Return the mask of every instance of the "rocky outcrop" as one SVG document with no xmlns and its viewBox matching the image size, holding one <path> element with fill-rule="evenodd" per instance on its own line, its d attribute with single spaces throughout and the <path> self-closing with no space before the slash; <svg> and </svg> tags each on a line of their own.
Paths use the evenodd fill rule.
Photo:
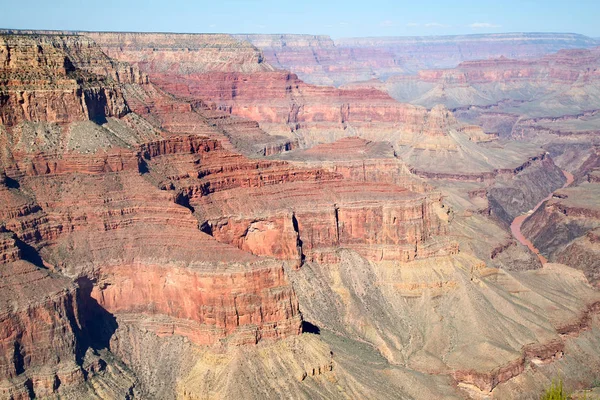
<svg viewBox="0 0 600 400">
<path fill-rule="evenodd" d="M 551 260 L 559 260 L 575 268 L 583 270 L 591 283 L 597 284 L 598 269 L 597 260 L 598 243 L 596 231 L 600 224 L 600 213 L 597 206 L 597 200 L 599 185 L 595 183 L 583 183 L 577 186 L 559 190 L 555 193 L 553 198 L 549 200 L 526 220 L 523 226 L 523 232 L 544 255 Z"/>
<path fill-rule="evenodd" d="M 231 244 L 252 254 L 294 261 L 298 267 L 304 260 L 319 257 L 321 253 L 334 253 L 337 247 L 353 247 L 370 259 L 406 260 L 433 254 L 437 251 L 430 247 L 430 241 L 444 233 L 444 223 L 438 215 L 441 199 L 433 194 L 430 198 L 427 186 L 420 182 L 398 163 L 388 162 L 390 172 L 375 171 L 382 163 L 371 163 L 368 172 L 363 163 L 338 166 L 330 165 L 293 165 L 285 161 L 250 160 L 223 150 L 216 149 L 211 151 L 179 156 L 178 163 L 169 165 L 169 158 L 150 158 L 147 163 L 151 176 L 155 176 L 160 187 L 175 189 L 182 203 L 190 206 L 198 219 L 202 230 L 222 242 Z M 362 180 L 360 186 L 349 187 L 346 179 Z M 421 194 L 409 191 L 405 187 L 421 190 Z M 159 173 L 164 170 L 169 170 L 168 178 Z M 445 252 L 443 244 L 437 248 Z"/>
<path fill-rule="evenodd" d="M 161 337 L 173 335 L 188 338 L 193 344 L 204 345 L 213 344 L 223 339 L 236 344 L 255 344 L 264 339 L 275 339 L 301 334 L 301 319 L 295 295 L 285 276 L 281 263 L 263 263 L 245 271 L 224 271 L 220 273 L 218 269 L 199 271 L 192 268 L 179 268 L 161 263 L 161 265 L 123 265 L 101 268 L 95 275 L 96 284 L 91 295 L 105 310 L 117 316 L 122 323 L 132 324 L 153 332 Z"/>
<path fill-rule="evenodd" d="M 433 209 L 438 206 L 424 196 L 418 196 L 391 186 L 362 184 L 361 190 L 354 193 L 343 185 L 332 183 L 314 185 L 289 184 L 283 193 L 281 188 L 259 188 L 224 192 L 209 197 L 207 202 L 202 198 L 191 202 L 197 212 L 206 219 L 205 224 L 215 238 L 256 254 L 266 254 L 285 259 L 305 260 L 330 262 L 337 258 L 332 254 L 339 248 L 352 248 L 367 258 L 375 261 L 390 260 L 411 260 L 417 257 L 427 257 L 436 253 L 427 251 L 430 240 L 444 233 L 444 226 Z M 294 200 L 296 191 L 310 191 L 309 202 L 305 205 Z M 246 202 L 237 204 L 231 199 L 237 197 L 244 198 L 260 198 L 257 204 Z M 455 252 L 452 248 L 440 246 L 440 254 Z M 218 208 L 219 203 L 227 204 L 227 209 Z M 380 200 L 373 204 L 376 193 Z M 268 204 L 268 211 L 259 203 Z"/>
<path fill-rule="evenodd" d="M 69 279 L 49 272 L 40 265 L 31 264 L 36 261 L 30 251 L 11 233 L 0 233 L 0 275 L 2 279 L 0 302 L 0 393 L 3 398 L 24 399 L 39 397 L 51 397 L 61 393 L 65 398 L 76 398 L 69 395 L 75 391 L 82 394 L 89 390 L 91 383 L 104 384 L 104 378 L 114 379 L 116 387 L 107 387 L 104 393 L 120 397 L 133 392 L 134 379 L 125 373 L 106 372 L 106 361 L 96 353 L 87 350 L 90 342 L 81 320 L 80 307 L 82 297 L 76 285 Z"/>
<path fill-rule="evenodd" d="M 397 156 L 420 171 L 431 174 L 433 168 L 454 171 L 481 171 L 490 172 L 500 168 L 506 168 L 516 159 L 522 163 L 522 157 L 507 147 L 505 156 L 481 155 L 489 151 L 481 145 L 497 139 L 494 135 L 487 135 L 478 127 L 460 124 L 448 110 L 441 106 L 429 110 L 397 102 L 378 90 L 370 89 L 343 90 L 327 87 L 318 87 L 305 84 L 292 74 L 281 72 L 266 72 L 251 74 L 209 72 L 202 74 L 150 74 L 156 83 L 164 89 L 176 95 L 201 99 L 213 109 L 220 109 L 237 116 L 258 121 L 262 129 L 269 133 L 284 136 L 296 141 L 300 147 L 309 147 L 322 143 L 333 142 L 345 137 L 357 136 L 374 141 L 388 141 L 401 148 L 396 152 Z M 283 148 L 294 150 L 295 144 Z M 438 158 L 437 162 L 431 162 L 431 158 Z M 262 154 L 270 154 L 266 149 Z"/>
<path fill-rule="evenodd" d="M 0 346 L 0 379 L 3 383 L 0 393 L 9 398 L 28 398 L 32 396 L 50 395 L 59 389 L 60 385 L 75 386 L 84 382 L 84 372 L 77 361 L 80 352 L 78 338 L 79 323 L 77 316 L 76 289 L 68 279 L 53 277 L 46 272 L 23 260 L 19 260 L 2 265 L 3 295 L 2 313 L 0 320 L 2 335 L 2 346 Z"/>
<path fill-rule="evenodd" d="M 90 62 L 84 63 L 78 58 L 72 57 L 73 52 L 63 50 L 81 47 L 86 40 L 75 36 L 54 37 L 18 36 L 5 35 L 0 37 L 0 46 L 2 50 L 0 58 L 0 80 L 3 85 L 0 95 L 0 122 L 7 127 L 12 127 L 24 121 L 41 121 L 61 124 L 85 120 L 99 120 L 113 116 L 120 117 L 126 114 L 128 110 L 118 87 L 105 82 L 102 75 L 96 75 L 91 71 L 107 74 L 113 69 L 111 64 L 99 69 L 90 66 Z M 87 40 L 89 47 L 93 45 Z"/>
<path fill-rule="evenodd" d="M 201 100 L 192 102 L 186 101 L 176 98 L 153 85 L 127 85 L 125 89 L 125 96 L 131 109 L 148 121 L 152 123 L 155 128 L 171 133 L 188 134 L 192 133 L 220 140 L 223 146 L 229 149 L 234 149 L 252 157 L 267 156 L 294 149 L 298 147 L 298 141 L 290 138 L 271 135 L 262 130 L 258 123 L 244 118 L 234 117 L 228 112 L 217 109 L 216 104 L 208 104 Z"/>
<path fill-rule="evenodd" d="M 300 333 L 300 318 L 293 291 L 287 284 L 280 264 L 259 263 L 233 248 L 231 252 L 198 230 L 197 221 L 186 208 L 176 205 L 174 194 L 153 187 L 136 173 L 121 172 L 109 176 L 83 175 L 71 181 L 66 174 L 43 179 L 34 178 L 24 182 L 44 207 L 38 214 L 7 221 L 6 226 L 32 247 L 39 248 L 52 269 L 77 278 L 81 283 L 92 282 L 89 288 L 94 304 L 115 315 L 130 314 L 146 314 L 166 321 L 145 321 L 159 333 L 168 330 L 168 326 L 181 326 L 170 333 L 187 337 L 195 343 L 207 344 L 241 331 L 239 342 L 255 342 L 261 339 Z M 179 291 L 199 293 L 191 309 L 185 309 L 186 299 Z M 200 249 L 208 252 L 203 258 L 193 254 Z M 167 238 L 150 232 L 171 232 Z M 82 187 L 88 188 L 85 196 L 79 193 Z M 164 257 L 176 250 L 169 261 Z M 72 257 L 64 258 L 65 251 L 71 253 Z M 229 267 L 218 265 L 228 261 Z"/>
<path fill-rule="evenodd" d="M 122 171 L 126 170 L 133 171 L 138 171 L 138 158 L 137 153 L 120 150 L 114 150 L 109 152 L 99 152 L 91 156 L 74 153 L 61 155 L 41 154 L 30 155 L 16 154 L 15 157 L 18 161 L 13 165 L 8 167 L 6 171 L 15 177 L 26 175 L 30 176 L 52 174 L 82 173 L 97 174 Z"/>
<path fill-rule="evenodd" d="M 306 84 L 295 75 L 284 71 L 272 71 L 264 67 L 263 59 L 248 57 L 235 58 L 232 54 L 222 59 L 228 61 L 218 65 L 211 63 L 209 55 L 214 47 L 244 49 L 239 54 L 245 54 L 248 44 L 217 44 L 223 37 L 207 39 L 204 47 L 199 45 L 204 39 L 200 36 L 186 36 L 181 43 L 193 40 L 198 50 L 196 68 L 166 69 L 160 66 L 161 59 L 155 54 L 154 62 L 138 63 L 156 84 L 168 93 L 197 100 L 193 108 L 204 120 L 191 121 L 183 103 L 177 111 L 173 108 L 176 100 L 160 93 L 130 93 L 126 96 L 131 108 L 141 114 L 146 113 L 148 103 L 152 104 L 153 114 L 160 113 L 160 127 L 173 131 L 196 129 L 207 122 L 221 130 L 223 136 L 239 150 L 249 155 L 272 155 L 321 143 L 333 142 L 345 137 L 357 136 L 374 141 L 386 140 L 394 144 L 396 155 L 411 166 L 421 176 L 457 174 L 461 176 L 489 175 L 493 180 L 497 170 L 513 168 L 523 163 L 523 156 L 534 156 L 531 152 L 510 144 L 504 145 L 503 154 L 495 154 L 484 145 L 498 138 L 493 135 L 486 134 L 476 126 L 461 124 L 445 107 L 437 106 L 430 110 L 396 102 L 382 91 L 370 88 L 340 89 Z M 147 51 L 159 39 L 171 44 L 174 39 L 168 35 L 138 35 L 122 48 L 116 45 L 114 34 L 97 33 L 92 35 L 113 56 L 130 62 L 133 56 L 128 51 Z M 175 53 L 176 45 L 165 45 L 165 52 Z M 244 118 L 237 121 L 233 116 Z"/>
<path fill-rule="evenodd" d="M 563 249 L 555 253 L 556 261 L 567 263 L 572 266 L 583 271 L 590 282 L 597 286 L 600 281 L 600 230 L 596 228 L 577 238 L 572 241 Z"/>
<path fill-rule="evenodd" d="M 267 72 L 255 74 L 225 73 L 210 71 L 202 75 L 151 74 L 155 83 L 167 91 L 179 96 L 199 98 L 239 116 L 249 118 L 262 123 L 274 123 L 288 125 L 296 130 L 304 123 L 334 123 L 338 124 L 369 121 L 408 123 L 419 123 L 426 111 L 397 103 L 384 93 L 374 90 L 338 90 L 333 88 L 308 85 L 299 80 L 297 76 L 286 72 Z"/>
<path fill-rule="evenodd" d="M 566 180 L 562 172 L 546 153 L 529 160 L 522 166 L 514 170 L 512 174 L 496 183 L 488 190 L 487 195 L 490 206 L 490 214 L 497 218 L 508 226 L 518 215 L 533 209 L 538 203 L 555 190 L 563 186 Z"/>
<path fill-rule="evenodd" d="M 144 130 L 161 131 L 163 124 L 132 117 L 122 92 L 131 96 L 153 90 L 143 79 L 116 79 L 109 74 L 95 75 L 87 69 L 101 71 L 104 65 L 116 67 L 87 39 L 71 37 L 8 36 L 3 73 L 45 77 L 29 89 L 33 97 L 62 92 L 51 85 L 62 78 L 74 87 L 63 113 L 54 110 L 52 104 L 66 104 L 60 99 L 21 107 L 12 91 L 26 80 L 22 77 L 4 86 L 9 94 L 2 125 L 11 133 L 3 138 L 0 221 L 1 226 L 0 254 L 4 284 L 1 329 L 4 334 L 0 373 L 2 393 L 13 399 L 86 392 L 87 388 L 111 397 L 134 396 L 133 383 L 124 376 L 107 375 L 116 382 L 101 382 L 108 361 L 86 354 L 86 348 L 105 349 L 116 329 L 115 318 L 124 326 L 136 326 L 159 336 L 172 335 L 201 346 L 224 340 L 231 344 L 253 344 L 264 339 L 277 339 L 300 334 L 302 321 L 295 294 L 288 282 L 281 262 L 259 259 L 222 244 L 201 232 L 190 210 L 177 204 L 178 194 L 160 190 L 142 176 L 146 163 L 160 158 L 208 154 L 222 149 L 221 142 L 189 130 L 181 135 L 163 131 L 160 139 Z M 116 148 L 109 146 L 93 151 L 67 151 L 56 143 L 78 134 L 79 124 L 86 124 L 98 134 L 105 123 L 112 134 L 123 139 L 121 129 L 138 129 Z M 196 112 L 191 104 L 171 99 L 168 110 L 159 102 L 156 118 L 178 108 L 199 131 L 226 140 L 222 132 Z M 24 146 L 25 123 L 48 127 L 43 138 L 51 146 Z M 112 112 L 103 100 L 107 88 L 112 88 L 123 112 Z M 141 108 L 139 96 L 133 104 L 144 116 L 154 112 L 151 104 Z M 110 371 L 119 370 L 119 360 L 110 360 Z M 198 294 L 192 305 L 188 302 L 190 290 Z M 64 125 L 54 131 L 53 124 Z"/>
</svg>

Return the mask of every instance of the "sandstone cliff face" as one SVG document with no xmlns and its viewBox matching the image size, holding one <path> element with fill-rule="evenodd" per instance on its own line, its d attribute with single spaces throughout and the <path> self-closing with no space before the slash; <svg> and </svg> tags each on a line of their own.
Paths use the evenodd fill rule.
<svg viewBox="0 0 600 400">
<path fill-rule="evenodd" d="M 301 321 L 295 294 L 287 281 L 280 262 L 259 261 L 238 250 L 220 244 L 198 230 L 198 223 L 188 210 L 175 204 L 175 196 L 155 188 L 135 172 L 108 173 L 78 175 L 71 172 L 21 179 L 21 187 L 27 187 L 41 205 L 30 206 L 18 197 L 6 203 L 14 206 L 5 212 L 3 218 L 6 228 L 33 249 L 37 249 L 48 267 L 77 281 L 82 294 L 79 307 L 73 306 L 57 316 L 62 324 L 70 314 L 88 335 L 88 340 L 98 341 L 104 347 L 114 331 L 111 321 L 116 317 L 120 325 L 135 326 L 160 336 L 184 337 L 198 345 L 212 344 L 224 338 L 231 344 L 253 344 L 264 339 L 274 339 L 299 334 Z M 78 380 L 70 381 L 61 374 L 58 379 L 64 386 L 48 384 L 48 393 L 65 390 L 84 382 L 84 375 L 80 374 Z M 12 262 L 20 254 L 11 248 L 13 235 L 3 234 L 2 258 Z M 32 358 L 16 375 L 31 374 L 39 368 L 51 365 L 47 359 Z M 57 340 L 78 345 L 76 340 L 50 330 L 49 334 Z M 62 278 L 72 289 L 73 302 L 75 288 L 70 279 Z M 33 392 L 40 396 L 45 392 L 36 384 Z M 5 268 L 7 279 L 18 273 Z M 34 348 L 35 343 L 22 343 L 24 349 Z M 76 354 L 81 350 L 68 348 L 64 351 Z M 190 304 L 190 291 L 198 294 Z M 54 324 L 62 332 L 60 326 L 50 318 L 47 324 Z M 81 188 L 87 188 L 85 197 L 81 195 Z M 75 363 L 73 369 L 77 372 L 80 364 Z M 153 157 L 162 157 L 154 151 Z M 60 307 L 48 305 L 53 310 Z"/>
<path fill-rule="evenodd" d="M 189 210 L 175 204 L 175 195 L 153 187 L 135 172 L 124 171 L 108 177 L 101 175 L 84 175 L 73 180 L 67 178 L 68 174 L 45 178 L 33 178 L 23 182 L 36 196 L 47 216 L 40 215 L 36 225 L 18 219 L 7 222 L 7 226 L 33 246 L 46 245 L 41 251 L 53 267 L 70 276 L 89 279 L 97 285 L 90 295 L 102 307 L 115 315 L 135 313 L 163 316 L 186 322 L 191 326 L 178 333 L 200 344 L 211 343 L 234 332 L 239 326 L 258 329 L 269 323 L 272 331 L 253 335 L 245 341 L 254 342 L 263 337 L 275 337 L 299 332 L 300 319 L 293 292 L 286 284 L 279 264 L 264 265 L 252 263 L 253 259 L 234 249 L 230 252 L 199 231 L 195 220 Z M 190 291 L 192 284 L 199 293 L 208 292 L 196 300 L 197 308 L 183 312 L 176 299 L 186 299 L 177 290 Z M 229 273 L 223 270 L 223 282 L 219 284 L 218 262 L 240 262 L 238 274 L 233 264 Z M 193 256 L 192 248 L 203 248 L 208 253 L 203 257 Z M 165 238 L 147 233 L 162 231 L 172 233 Z M 85 196 L 78 195 L 80 186 L 90 188 Z M 103 235 L 103 246 L 94 241 L 97 235 Z M 231 280 L 240 283 L 237 289 L 225 283 Z M 158 306 L 171 296 L 167 309 Z M 234 294 L 219 293 L 218 286 L 224 290 L 234 290 Z M 256 289 L 256 293 L 244 292 L 243 287 Z M 73 252 L 73 258 L 64 259 L 63 254 Z M 165 271 L 169 271 L 170 278 L 163 282 Z M 167 259 L 170 249 L 177 252 Z M 188 238 L 178 246 L 176 240 Z M 224 252 L 225 258 L 220 258 L 217 252 Z M 172 284 L 175 290 L 164 289 Z M 238 307 L 250 307 L 248 312 Z M 191 152 L 187 147 L 183 154 Z"/>
<path fill-rule="evenodd" d="M 109 345 L 115 315 L 122 324 L 151 330 L 155 335 L 184 337 L 200 346 L 226 339 L 232 344 L 254 344 L 262 339 L 276 339 L 301 333 L 301 318 L 293 289 L 289 286 L 280 262 L 260 261 L 232 247 L 223 245 L 199 231 L 197 221 L 189 210 L 176 204 L 177 195 L 162 191 L 140 176 L 146 160 L 177 155 L 207 153 L 221 148 L 220 142 L 193 133 L 147 140 L 157 134 L 147 134 L 144 130 L 161 131 L 151 117 L 149 123 L 131 116 L 122 93 L 124 85 L 148 84 L 132 75 L 122 79 L 118 74 L 122 67 L 104 56 L 90 40 L 81 37 L 7 36 L 2 71 L 7 77 L 2 126 L 9 134 L 3 138 L 2 188 L 0 194 L 3 199 L 0 219 L 2 226 L 1 256 L 7 301 L 2 307 L 2 330 L 7 338 L 3 339 L 1 378 L 6 395 L 12 398 L 85 392 L 87 387 L 99 393 L 121 397 L 118 385 L 126 385 L 127 374 L 106 376 L 116 380 L 116 392 L 109 383 L 100 390 L 106 362 L 98 359 L 90 362 L 84 352 L 91 342 L 100 349 Z M 105 125 L 122 143 L 120 148 L 66 152 L 60 142 L 79 134 L 80 125 L 106 135 L 94 122 Z M 46 130 L 43 138 L 38 139 L 40 151 L 24 144 L 27 122 Z M 182 110 L 196 117 L 199 129 L 226 140 L 225 136 L 193 111 L 189 103 Z M 26 249 L 28 259 L 40 264 L 34 265 L 20 259 L 22 253 L 16 243 Z M 187 295 L 191 289 L 199 294 L 191 308 Z M 27 300 L 33 282 L 41 288 Z M 122 392 L 134 393 L 130 386 L 119 387 Z M 118 360 L 111 364 L 111 372 L 118 368 Z M 23 97 L 20 88 L 29 85 Z M 67 83 L 73 90 L 63 91 Z M 39 352 L 38 344 L 48 351 Z M 50 268 L 52 273 L 39 269 Z"/>
<path fill-rule="evenodd" d="M 370 140 L 393 142 L 398 157 L 412 166 L 415 173 L 428 177 L 446 177 L 470 180 L 493 180 L 501 170 L 515 168 L 522 164 L 525 151 L 529 158 L 539 154 L 539 150 L 511 144 L 503 145 L 503 151 L 487 149 L 483 144 L 496 140 L 497 136 L 485 134 L 479 127 L 462 124 L 444 107 L 436 106 L 430 110 L 398 103 L 379 90 L 369 88 L 339 89 L 309 85 L 300 80 L 296 75 L 280 71 L 255 70 L 263 63 L 251 58 L 235 59 L 225 66 L 215 66 L 208 60 L 199 60 L 198 71 L 186 70 L 164 70 L 149 63 L 141 66 L 161 89 L 179 96 L 197 99 L 201 105 L 194 110 L 213 121 L 230 120 L 221 116 L 218 120 L 211 114 L 219 111 L 259 122 L 261 128 L 268 133 L 289 138 L 276 138 L 269 143 L 268 135 L 254 127 L 217 124 L 238 150 L 254 149 L 255 154 L 269 155 L 322 143 L 333 142 L 349 136 L 358 136 Z M 129 55 L 113 43 L 115 39 L 109 34 L 98 33 L 94 37 L 110 48 L 114 57 L 129 60 Z M 127 48 L 145 51 L 159 36 L 143 36 Z M 173 122 L 181 124 L 182 118 L 173 118 L 168 113 L 164 116 L 170 120 L 162 126 L 174 129 Z M 266 143 L 257 146 L 248 143 L 248 138 L 257 143 Z M 142 108 L 131 105 L 137 111 L 142 113 Z M 162 39 L 169 42 L 168 35 Z M 237 67 L 233 62 L 241 63 Z"/>
<path fill-rule="evenodd" d="M 444 233 L 444 226 L 433 209 L 440 205 L 425 196 L 414 194 L 390 185 L 363 183 L 360 191 L 350 190 L 340 183 L 291 184 L 281 188 L 262 188 L 227 191 L 213 195 L 206 199 L 191 200 L 198 214 L 206 218 L 205 224 L 215 238 L 230 243 L 256 254 L 269 254 L 283 259 L 334 261 L 336 248 L 350 248 L 367 258 L 375 261 L 388 260 L 406 261 L 421 256 L 430 256 L 426 250 L 430 240 Z M 303 190 L 310 192 L 305 204 L 299 203 L 294 197 Z M 237 202 L 238 198 L 259 198 L 259 203 Z M 451 252 L 456 250 L 442 246 L 439 251 Z M 261 204 L 268 204 L 269 211 Z"/>
<path fill-rule="evenodd" d="M 2 315 L 0 319 L 2 345 L 0 349 L 0 379 L 3 383 L 2 396 L 18 398 L 28 398 L 33 392 L 39 396 L 49 395 L 63 383 L 67 386 L 83 383 L 84 373 L 76 359 L 79 354 L 77 335 L 79 328 L 75 287 L 68 279 L 55 277 L 23 260 L 19 259 L 2 265 L 3 293 Z"/>
<path fill-rule="evenodd" d="M 12 237 L 16 237 L 44 265 L 81 293 L 76 306 L 47 306 L 72 314 L 84 338 L 100 348 L 110 347 L 127 362 L 137 361 L 111 338 L 127 337 L 125 331 L 146 330 L 160 337 L 185 338 L 195 345 L 208 345 L 223 341 L 230 344 L 252 344 L 265 339 L 278 339 L 298 335 L 302 328 L 298 302 L 280 262 L 259 259 L 249 253 L 302 262 L 304 255 L 290 253 L 303 246 L 297 232 L 288 253 L 264 246 L 270 242 L 259 235 L 249 236 L 243 251 L 215 240 L 228 241 L 214 233 L 212 238 L 198 229 L 199 222 L 188 209 L 175 203 L 195 206 L 195 201 L 240 189 L 298 183 L 299 194 L 321 180 L 337 181 L 324 188 L 343 187 L 341 175 L 322 169 L 299 168 L 280 161 L 254 161 L 226 149 L 231 128 L 221 129 L 224 124 L 207 122 L 211 109 L 201 104 L 192 105 L 170 98 L 146 83 L 141 86 L 129 84 L 125 88 L 115 84 L 133 110 L 140 113 L 164 138 L 139 142 L 142 136 L 131 135 L 127 148 L 86 152 L 59 152 L 62 146 L 54 144 L 52 134 L 62 135 L 66 130 L 47 131 L 46 138 L 53 145 L 39 148 L 52 151 L 28 152 L 19 135 L 23 134 L 22 121 L 5 127 L 16 134 L 8 141 L 9 156 L 3 166 L 9 177 L 3 176 L 3 183 L 14 182 L 15 189 L 7 189 L 1 218 L 7 232 L 3 237 L 2 259 L 13 263 L 18 261 Z M 33 395 L 64 393 L 78 385 L 91 384 L 84 373 L 72 381 L 61 375 L 31 386 L 25 378 L 39 368 L 50 365 L 45 359 L 34 359 L 9 373 L 6 377 L 24 379 Z M 344 209 L 344 219 L 350 226 L 339 231 L 349 245 L 382 242 L 377 238 L 364 239 L 360 233 L 384 218 L 391 219 L 373 197 L 366 210 L 375 210 L 374 217 Z M 417 241 L 431 236 L 429 225 L 413 233 L 397 221 L 388 221 L 393 242 Z M 420 200 L 405 210 L 392 210 L 395 218 L 414 218 L 416 224 L 438 218 L 429 211 L 423 212 L 425 196 L 414 196 Z M 94 118 L 82 111 L 80 121 L 47 114 L 43 117 L 33 114 L 31 123 L 66 124 L 73 135 L 76 123 Z M 288 219 L 286 225 L 272 229 L 276 241 L 290 229 L 297 231 L 300 222 Z M 137 124 L 141 122 L 130 116 L 105 113 L 104 117 L 120 120 L 99 123 Z M 80 337 L 56 334 L 57 340 L 86 348 Z M 74 375 L 83 367 L 78 358 L 73 365 Z M 71 347 L 63 351 L 77 355 L 82 351 Z M 83 65 L 93 64 L 92 59 L 81 56 Z M 199 293 L 190 304 L 189 292 Z M 24 353 L 34 344 L 23 342 Z M 73 73 L 84 74 L 83 70 L 73 66 Z M 123 328 L 116 334 L 115 320 Z M 48 72 L 52 79 L 61 72 Z M 299 204 L 306 204 L 312 199 L 304 198 Z M 140 370 L 142 365 L 132 364 L 132 368 Z M 405 191 L 397 187 L 389 193 Z M 214 138 L 199 137 L 200 132 Z M 227 119 L 226 113 L 215 118 Z M 28 67 L 34 73 L 38 66 Z M 339 229 L 329 225 L 323 229 Z M 268 195 L 262 201 L 271 201 Z"/>
<path fill-rule="evenodd" d="M 1 334 L 0 359 L 0 392 L 3 398 L 18 399 L 51 396 L 58 392 L 66 394 L 73 390 L 83 393 L 88 391 L 92 382 L 103 385 L 104 379 L 114 379 L 116 387 L 107 388 L 105 393 L 120 397 L 131 390 L 135 379 L 127 374 L 106 372 L 106 362 L 96 354 L 86 350 L 91 344 L 81 320 L 81 293 L 71 279 L 50 272 L 44 268 L 43 261 L 10 230 L 10 220 L 14 218 L 25 218 L 40 209 L 17 191 L 2 185 L 0 191 L 3 204 L 0 220 L 0 249 L 0 273 L 2 280 L 0 303 L 0 330 Z"/>
<path fill-rule="evenodd" d="M 162 157 L 150 158 L 147 163 L 151 175 L 155 176 L 161 187 L 174 188 L 194 212 L 200 223 L 201 229 L 220 241 L 232 244 L 241 249 L 260 256 L 271 256 L 285 260 L 292 260 L 299 266 L 306 258 L 319 257 L 322 252 L 331 253 L 338 247 L 355 248 L 370 259 L 389 259 L 404 260 L 413 258 L 422 251 L 421 247 L 444 232 L 444 225 L 436 211 L 441 206 L 439 197 L 415 193 L 399 185 L 425 191 L 426 187 L 415 180 L 407 170 L 396 165 L 397 176 L 392 177 L 381 173 L 369 175 L 368 180 L 373 183 L 362 182 L 360 186 L 349 187 L 344 178 L 354 176 L 350 165 L 345 168 L 295 166 L 282 161 L 250 160 L 218 148 L 214 150 L 179 156 L 177 163 Z M 368 178 L 361 163 L 362 174 L 361 181 Z"/>
<path fill-rule="evenodd" d="M 118 87 L 103 83 L 103 77 L 89 73 L 108 73 L 106 66 L 98 68 L 89 62 L 83 62 L 80 57 L 73 57 L 65 48 L 76 49 L 82 46 L 80 38 L 71 36 L 59 37 L 44 37 L 14 36 L 6 35 L 0 39 L 1 56 L 0 61 L 2 67 L 0 78 L 3 84 L 0 100 L 0 122 L 7 127 L 12 127 L 24 121 L 41 121 L 62 124 L 76 121 L 104 119 L 113 116 L 120 117 L 129 112 Z M 82 71 L 75 70 L 81 64 Z M 88 41 L 88 47 L 93 45 Z"/>
</svg>

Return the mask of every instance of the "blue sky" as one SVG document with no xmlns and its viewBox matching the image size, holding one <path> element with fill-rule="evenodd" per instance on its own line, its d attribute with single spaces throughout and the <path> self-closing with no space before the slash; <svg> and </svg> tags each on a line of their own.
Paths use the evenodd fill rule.
<svg viewBox="0 0 600 400">
<path fill-rule="evenodd" d="M 180 0 L 161 1 L 147 0 L 53 0 L 0 0 L 0 27 L 11 28 L 126 31 L 247 33 L 301 33 L 326 34 L 336 37 L 402 35 L 434 35 L 503 32 L 574 32 L 600 38 L 600 0 L 513 0 L 477 1 L 455 0 L 398 1 L 378 0 L 360 1 L 342 0 L 245 0 L 184 1 Z"/>
</svg>

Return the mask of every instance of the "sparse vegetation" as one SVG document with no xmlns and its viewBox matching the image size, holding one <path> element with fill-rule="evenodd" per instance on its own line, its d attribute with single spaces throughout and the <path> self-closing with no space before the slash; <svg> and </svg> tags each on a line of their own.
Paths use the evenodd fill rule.
<svg viewBox="0 0 600 400">
<path fill-rule="evenodd" d="M 558 381 L 553 380 L 551 386 L 545 392 L 542 396 L 540 400 L 567 400 L 568 397 L 564 389 L 563 383 L 562 379 L 558 379 Z"/>
</svg>

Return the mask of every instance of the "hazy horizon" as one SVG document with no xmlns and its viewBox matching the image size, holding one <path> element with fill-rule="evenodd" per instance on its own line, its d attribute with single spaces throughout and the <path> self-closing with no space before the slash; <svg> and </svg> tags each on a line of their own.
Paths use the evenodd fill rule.
<svg viewBox="0 0 600 400">
<path fill-rule="evenodd" d="M 302 34 L 327 35 L 333 38 L 402 36 L 439 36 L 496 33 L 574 33 L 596 38 L 600 36 L 600 31 L 595 18 L 600 14 L 600 2 L 584 0 L 573 4 L 557 0 L 543 1 L 524 1 L 510 0 L 500 3 L 478 2 L 458 0 L 450 5 L 442 0 L 431 0 L 426 9 L 413 2 L 378 0 L 367 2 L 346 2 L 337 0 L 326 2 L 311 0 L 299 4 L 271 1 L 248 1 L 232 0 L 190 3 L 182 0 L 174 0 L 169 2 L 133 0 L 126 2 L 110 0 L 100 3 L 84 3 L 74 0 L 63 0 L 50 3 L 37 0 L 29 2 L 26 7 L 12 1 L 0 0 L 0 26 L 7 29 L 138 32 L 261 34 Z"/>
<path fill-rule="evenodd" d="M 175 34 L 222 35 L 231 35 L 235 36 L 252 35 L 271 35 L 292 36 L 296 35 L 301 36 L 324 36 L 329 37 L 333 40 L 348 39 L 359 39 L 397 37 L 406 38 L 447 37 L 473 36 L 494 35 L 528 34 L 528 35 L 543 34 L 551 35 L 554 34 L 577 35 L 596 40 L 600 40 L 600 36 L 593 36 L 582 34 L 577 32 L 555 31 L 540 32 L 531 31 L 498 32 L 451 34 L 442 34 L 406 35 L 401 34 L 395 35 L 382 35 L 378 36 L 374 35 L 360 36 L 334 36 L 323 33 L 302 33 L 280 32 L 265 33 L 253 32 L 209 32 L 169 31 L 112 30 L 57 29 L 43 29 L 32 27 L 19 28 L 0 26 L 0 30 L 9 31 L 64 32 L 79 32 L 83 33 L 87 32 L 110 33 L 133 33 L 156 34 Z"/>
</svg>

